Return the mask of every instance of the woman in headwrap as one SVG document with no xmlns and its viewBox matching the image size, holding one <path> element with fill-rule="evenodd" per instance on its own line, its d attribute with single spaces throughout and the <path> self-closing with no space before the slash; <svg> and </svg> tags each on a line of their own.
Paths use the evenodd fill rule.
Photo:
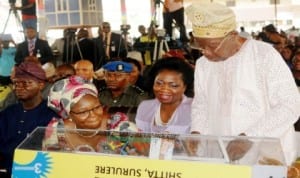
<svg viewBox="0 0 300 178">
<path fill-rule="evenodd" d="M 104 135 L 99 132 L 106 130 L 123 131 L 137 131 L 135 125 L 127 121 L 128 120 L 127 116 L 121 113 L 116 113 L 115 115 L 109 116 L 105 111 L 98 98 L 98 93 L 96 87 L 91 83 L 77 76 L 72 76 L 72 77 L 58 81 L 52 87 L 49 95 L 48 106 L 57 112 L 62 117 L 59 119 L 54 119 L 49 125 L 47 129 L 43 146 L 45 150 L 52 150 L 56 149 L 60 150 L 71 151 L 106 152 L 119 153 L 121 148 L 125 144 L 121 143 L 112 143 L 108 144 Z"/>
</svg>

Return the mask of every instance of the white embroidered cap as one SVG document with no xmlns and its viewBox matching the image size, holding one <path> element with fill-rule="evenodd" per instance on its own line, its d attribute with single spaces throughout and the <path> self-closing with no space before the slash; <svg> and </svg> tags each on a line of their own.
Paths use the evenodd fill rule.
<svg viewBox="0 0 300 178">
<path fill-rule="evenodd" d="M 234 12 L 229 8 L 223 5 L 215 3 L 197 3 L 189 6 L 185 9 L 188 19 L 192 22 L 193 34 L 195 37 L 206 38 L 217 38 L 226 36 L 228 33 L 236 29 L 236 21 Z"/>
</svg>

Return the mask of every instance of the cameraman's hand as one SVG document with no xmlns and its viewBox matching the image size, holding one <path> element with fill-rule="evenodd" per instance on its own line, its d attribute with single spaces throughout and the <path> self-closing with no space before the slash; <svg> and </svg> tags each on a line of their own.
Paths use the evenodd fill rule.
<svg viewBox="0 0 300 178">
<path fill-rule="evenodd" d="M 15 4 L 10 4 L 10 10 L 16 10 L 16 8 Z"/>
<path fill-rule="evenodd" d="M 22 7 L 15 7 L 15 10 L 22 10 Z"/>
<path fill-rule="evenodd" d="M 246 139 L 235 139 L 237 140 L 230 141 L 227 146 L 226 148 L 230 161 L 235 161 L 241 159 L 247 152 L 251 147 L 252 146 L 252 142 Z"/>
<path fill-rule="evenodd" d="M 19 7 L 14 4 L 10 4 L 10 10 L 16 11 L 17 10 L 21 10 L 21 7 Z"/>
</svg>

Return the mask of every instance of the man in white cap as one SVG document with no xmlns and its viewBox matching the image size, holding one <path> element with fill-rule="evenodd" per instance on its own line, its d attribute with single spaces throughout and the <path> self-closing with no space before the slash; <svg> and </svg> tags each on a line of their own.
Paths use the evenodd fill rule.
<svg viewBox="0 0 300 178">
<path fill-rule="evenodd" d="M 204 55 L 197 61 L 195 71 L 195 95 L 192 107 L 192 121 L 191 132 L 207 135 L 227 135 L 236 136 L 240 135 L 266 137 L 275 137 L 280 139 L 287 163 L 290 163 L 295 158 L 296 154 L 295 132 L 293 126 L 300 114 L 300 96 L 290 71 L 279 53 L 270 45 L 266 43 L 241 37 L 236 30 L 236 24 L 235 15 L 231 9 L 225 6 L 214 3 L 206 4 L 194 4 L 186 8 L 187 15 L 193 26 L 193 34 L 195 37 L 195 43 Z M 233 148 L 226 148 L 232 161 L 238 160 L 244 156 L 250 146 L 246 141 L 245 144 L 241 144 Z M 237 155 L 232 154 L 234 151 Z"/>
</svg>

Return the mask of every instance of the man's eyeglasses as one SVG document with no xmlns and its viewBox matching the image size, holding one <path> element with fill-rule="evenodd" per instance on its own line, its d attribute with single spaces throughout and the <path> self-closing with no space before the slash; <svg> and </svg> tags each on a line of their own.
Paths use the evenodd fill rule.
<svg viewBox="0 0 300 178">
<path fill-rule="evenodd" d="M 84 119 L 88 118 L 88 117 L 92 111 L 94 114 L 101 115 L 103 111 L 103 109 L 102 105 L 98 105 L 98 106 L 92 108 L 84 111 L 78 112 L 71 111 L 69 112 L 79 118 Z"/>
<path fill-rule="evenodd" d="M 218 42 L 216 42 L 209 44 L 201 45 L 201 46 L 198 44 L 196 43 L 198 42 L 191 44 L 192 48 L 199 50 L 201 53 L 204 53 L 208 51 L 213 52 L 219 47 L 222 41 Z"/>
<path fill-rule="evenodd" d="M 192 48 L 197 49 L 202 53 L 205 53 L 209 51 L 210 52 L 214 52 L 220 48 L 222 47 L 224 42 L 227 37 L 229 37 L 231 33 L 228 34 L 222 39 L 214 41 L 210 41 L 210 43 L 202 45 L 200 45 L 196 42 L 194 42 L 191 44 Z"/>
<path fill-rule="evenodd" d="M 26 89 L 32 86 L 35 82 L 36 81 L 30 80 L 13 80 L 12 83 L 12 85 L 14 89 L 18 87 L 26 88 Z"/>
</svg>

